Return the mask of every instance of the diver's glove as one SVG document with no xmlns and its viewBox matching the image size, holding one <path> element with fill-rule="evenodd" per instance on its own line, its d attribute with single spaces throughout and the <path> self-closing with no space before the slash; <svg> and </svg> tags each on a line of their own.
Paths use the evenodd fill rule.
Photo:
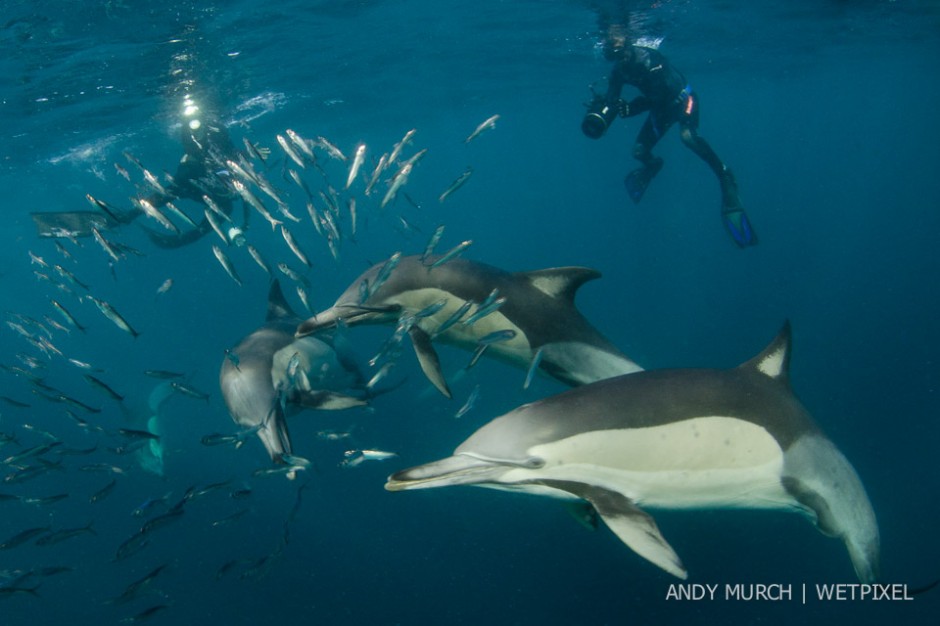
<svg viewBox="0 0 940 626">
<path fill-rule="evenodd" d="M 625 118 L 629 116 L 630 108 L 630 104 L 621 98 L 616 101 L 616 109 L 618 114 L 620 118 Z"/>
</svg>

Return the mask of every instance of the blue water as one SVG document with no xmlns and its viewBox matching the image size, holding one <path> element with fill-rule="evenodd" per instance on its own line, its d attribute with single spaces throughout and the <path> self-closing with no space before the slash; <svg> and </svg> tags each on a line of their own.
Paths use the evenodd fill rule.
<svg viewBox="0 0 940 626">
<path fill-rule="evenodd" d="M 62 464 L 29 481 L 0 484 L 0 493 L 28 497 L 69 494 L 52 505 L 0 500 L 0 542 L 32 527 L 95 529 L 51 547 L 28 543 L 0 551 L 0 592 L 28 570 L 61 565 L 70 571 L 21 579 L 28 592 L 0 595 L 0 624 L 113 624 L 157 606 L 153 623 L 641 624 L 646 623 L 934 623 L 940 605 L 936 589 L 908 602 L 799 602 L 801 585 L 856 581 L 844 548 L 797 515 L 778 511 L 653 511 L 661 529 L 698 584 L 775 583 L 793 585 L 793 602 L 667 601 L 671 577 L 627 550 L 606 528 L 586 532 L 554 501 L 477 489 L 388 493 L 381 486 L 392 471 L 443 457 L 491 417 L 564 388 L 545 378 L 522 392 L 523 371 L 486 359 L 453 383 L 454 401 L 432 391 L 407 352 L 395 372 L 405 385 L 374 400 L 371 409 L 298 414 L 291 423 L 295 449 L 316 466 L 295 481 L 251 476 L 270 462 L 255 438 L 241 447 L 201 445 L 204 434 L 236 432 L 218 392 L 222 354 L 263 321 L 268 278 L 240 248 L 228 250 L 245 284 L 230 281 L 212 255 L 213 234 L 184 249 L 155 248 L 135 224 L 108 236 L 141 252 L 113 265 L 90 237 L 75 243 L 38 238 L 30 211 L 90 210 L 85 193 L 126 208 L 136 189 L 114 169 L 118 162 L 144 183 L 121 153 L 127 150 L 156 174 L 174 170 L 180 152 L 175 129 L 186 78 L 211 97 L 239 146 L 245 136 L 283 157 L 274 138 L 289 128 L 307 137 L 324 136 L 349 154 L 360 141 L 369 145 L 368 169 L 412 127 L 417 131 L 407 154 L 429 149 L 404 188 L 420 209 L 400 197 L 382 212 L 377 196 L 359 196 L 361 231 L 335 261 L 307 220 L 302 195 L 274 164 L 268 171 L 304 221 L 293 228 L 311 259 L 311 304 L 325 309 L 364 269 L 398 251 L 419 255 L 437 224 L 447 225 L 440 251 L 472 238 L 466 257 L 513 271 L 571 264 L 598 268 L 604 276 L 579 292 L 578 308 L 622 350 L 646 367 L 732 367 L 762 350 L 787 318 L 794 328 L 791 380 L 796 393 L 860 473 L 879 519 L 884 581 L 921 586 L 940 577 L 937 539 L 940 348 L 937 235 L 940 230 L 940 88 L 940 11 L 929 1 L 732 3 L 715 0 L 635 3 L 634 22 L 688 77 L 701 97 L 701 133 L 736 172 L 744 204 L 762 239 L 755 249 L 737 250 L 718 220 L 719 193 L 712 174 L 671 132 L 656 150 L 667 162 L 640 205 L 631 204 L 622 186 L 640 119 L 619 120 L 600 142 L 584 138 L 579 127 L 588 85 L 609 70 L 597 47 L 596 14 L 588 2 L 435 2 L 430 0 L 319 2 L 0 2 L 0 192 L 0 305 L 5 321 L 56 315 L 49 298 L 62 302 L 88 330 L 53 333 L 51 341 L 65 356 L 45 356 L 5 323 L 0 330 L 1 394 L 31 406 L 0 405 L 0 431 L 17 439 L 0 450 L 0 459 L 55 438 L 64 443 L 40 458 Z M 175 370 L 211 397 L 207 402 L 176 394 L 163 406 L 164 477 L 145 472 L 132 457 L 108 450 L 126 442 L 112 432 L 135 422 L 158 380 L 143 374 L 148 369 Z M 134 518 L 143 501 L 227 480 L 226 486 L 192 501 L 137 554 L 115 561 L 117 547 L 164 507 Z M 134 340 L 87 302 L 36 278 L 29 252 L 69 269 L 141 332 Z M 397 459 L 339 467 L 352 443 L 324 441 L 317 432 L 352 429 L 356 446 L 395 451 Z M 255 214 L 248 235 L 269 261 L 299 265 L 277 233 Z M 94 414 L 37 396 L 19 355 L 36 357 L 43 382 L 102 411 Z M 93 364 L 97 376 L 126 396 L 123 407 L 88 384 L 67 357 Z M 363 360 L 375 353 L 392 329 L 368 328 L 349 332 Z M 132 582 L 165 563 L 168 567 L 131 603 L 109 603 Z M 345 184 L 346 164 L 320 158 L 335 189 Z M 472 179 L 441 205 L 436 198 L 469 165 Z M 445 371 L 463 368 L 469 353 L 441 348 Z M 460 421 L 452 416 L 477 384 L 481 399 Z M 464 144 L 473 128 L 496 113 L 497 127 Z M 115 479 L 114 492 L 94 504 L 88 498 Z M 98 462 L 114 465 L 121 473 L 82 471 Z M 248 512 L 226 525 L 211 524 L 245 508 Z M 86 457 L 58 454 L 97 445 Z M 252 495 L 237 501 L 229 493 L 248 487 Z M 82 429 L 65 409 L 89 422 Z M 172 290 L 155 292 L 170 277 Z"/>
</svg>

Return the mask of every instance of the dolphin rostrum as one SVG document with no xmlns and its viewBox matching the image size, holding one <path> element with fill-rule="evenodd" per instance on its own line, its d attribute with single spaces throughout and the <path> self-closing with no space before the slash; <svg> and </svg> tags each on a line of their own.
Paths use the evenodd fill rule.
<svg viewBox="0 0 940 626">
<path fill-rule="evenodd" d="M 389 477 L 386 488 L 391 491 L 458 485 L 478 485 L 587 501 L 620 539 L 641 556 L 675 576 L 685 578 L 687 572 L 651 517 L 638 506 L 668 508 L 779 508 L 797 510 L 809 516 L 823 533 L 843 539 L 859 579 L 866 584 L 878 580 L 879 534 L 876 519 L 862 483 L 850 463 L 824 435 L 791 390 L 788 379 L 790 329 L 787 323 L 774 341 L 759 355 L 732 370 L 677 369 L 642 372 L 600 381 L 520 407 L 486 424 L 460 445 L 449 458 L 401 471 Z"/>
<path fill-rule="evenodd" d="M 294 330 L 301 319 L 290 309 L 278 283 L 275 279 L 270 288 L 266 323 L 243 339 L 224 359 L 220 371 L 220 386 L 227 409 L 235 422 L 246 429 L 255 429 L 272 459 L 278 462 L 293 452 L 286 421 L 286 414 L 303 408 L 340 409 L 367 404 L 366 400 L 340 392 L 363 388 L 362 376 L 351 357 L 335 344 L 326 341 L 327 337 L 295 339 Z"/>
<path fill-rule="evenodd" d="M 407 322 L 407 329 L 423 371 L 445 396 L 450 394 L 431 340 L 436 339 L 468 349 L 487 350 L 488 354 L 522 367 L 529 367 L 534 363 L 544 372 L 568 385 L 577 385 L 642 370 L 590 324 L 574 305 L 574 296 L 581 285 L 600 276 L 598 271 L 581 267 L 563 267 L 512 273 L 481 263 L 458 258 L 440 264 L 440 257 L 393 257 L 387 263 L 375 265 L 354 281 L 333 306 L 299 325 L 296 335 L 302 337 L 343 322 L 347 324 Z M 506 339 L 487 344 L 486 339 L 494 333 Z"/>
</svg>

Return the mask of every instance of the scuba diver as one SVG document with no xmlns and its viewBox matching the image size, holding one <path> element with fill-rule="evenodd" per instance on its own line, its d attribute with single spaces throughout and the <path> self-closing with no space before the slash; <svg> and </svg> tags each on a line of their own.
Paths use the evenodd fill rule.
<svg viewBox="0 0 940 626">
<path fill-rule="evenodd" d="M 604 46 L 604 57 L 615 64 L 609 77 L 607 94 L 596 94 L 582 123 L 583 133 L 593 139 L 600 138 L 616 117 L 631 117 L 650 112 L 637 136 L 633 156 L 643 165 L 627 174 L 624 181 L 629 195 L 635 203 L 639 203 L 648 185 L 663 166 L 663 158 L 652 155 L 652 149 L 673 125 L 678 123 L 682 142 L 706 163 L 717 176 L 722 194 L 721 215 L 724 226 L 736 244 L 742 248 L 757 244 L 757 236 L 739 200 L 736 181 L 730 169 L 724 164 L 711 147 L 698 133 L 699 113 L 698 97 L 680 72 L 673 67 L 665 56 L 656 50 L 630 44 L 622 24 L 607 25 Z M 632 85 L 642 93 L 629 102 L 620 98 L 624 85 Z"/>
<path fill-rule="evenodd" d="M 226 216 L 231 216 L 236 195 L 229 182 L 230 177 L 225 165 L 226 159 L 237 159 L 238 154 L 223 126 L 208 120 L 195 102 L 188 95 L 184 100 L 180 131 L 180 137 L 184 152 L 168 185 L 151 184 L 156 190 L 152 195 L 134 201 L 137 206 L 133 209 L 121 211 L 92 199 L 104 212 L 90 211 L 41 212 L 31 213 L 41 236 L 50 237 L 68 236 L 79 237 L 92 235 L 94 227 L 100 231 L 114 229 L 132 222 L 145 213 L 139 204 L 144 200 L 159 209 L 178 199 L 188 199 L 205 206 L 207 196 Z M 197 241 L 212 229 L 208 219 L 204 217 L 195 227 L 178 234 L 163 233 L 145 226 L 140 226 L 155 245 L 164 248 L 176 248 Z M 238 245 L 244 242 L 243 230 L 247 227 L 247 208 L 243 205 L 242 227 L 231 224 L 227 233 L 229 241 Z M 142 170 L 142 166 L 133 157 L 127 156 Z"/>
</svg>

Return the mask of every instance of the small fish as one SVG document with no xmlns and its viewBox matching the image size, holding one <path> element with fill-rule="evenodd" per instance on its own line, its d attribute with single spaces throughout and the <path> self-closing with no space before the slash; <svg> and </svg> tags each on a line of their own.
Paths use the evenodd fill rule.
<svg viewBox="0 0 940 626">
<path fill-rule="evenodd" d="M 165 294 L 173 287 L 174 283 L 172 278 L 167 278 L 158 288 L 156 292 L 158 296 Z"/>
<path fill-rule="evenodd" d="M 163 570 L 167 568 L 169 564 L 163 564 L 152 570 L 141 578 L 129 584 L 119 596 L 111 600 L 106 601 L 107 604 L 124 604 L 129 602 L 138 598 L 141 594 Z"/>
<path fill-rule="evenodd" d="M 485 131 L 494 128 L 496 121 L 501 117 L 497 114 L 490 117 L 480 124 L 464 141 L 467 144 Z"/>
<path fill-rule="evenodd" d="M 16 465 L 28 458 L 36 456 L 40 456 L 48 452 L 57 446 L 62 445 L 61 441 L 56 440 L 34 446 L 27 449 L 5 459 L 2 463 L 9 465 Z"/>
<path fill-rule="evenodd" d="M 92 521 L 89 524 L 83 527 L 70 528 L 52 532 L 39 538 L 34 544 L 38 546 L 45 546 L 54 545 L 80 535 L 88 533 L 97 535 L 92 526 Z"/>
<path fill-rule="evenodd" d="M 458 419 L 462 417 L 472 409 L 479 396 L 480 386 L 478 383 L 471 392 L 463 406 L 455 413 L 455 419 Z"/>
<path fill-rule="evenodd" d="M 523 389 L 528 389 L 539 367 L 543 354 L 543 347 L 540 347 L 534 354 L 528 368 L 525 380 L 523 385 Z"/>
<path fill-rule="evenodd" d="M 225 254 L 217 245 L 213 244 L 212 249 L 214 255 L 223 268 L 233 281 L 241 287 L 242 282 L 229 258 Z"/>
<path fill-rule="evenodd" d="M 435 330 L 434 336 L 440 335 L 454 325 L 463 318 L 473 305 L 473 301 L 465 301 L 456 311 Z"/>
<path fill-rule="evenodd" d="M 352 437 L 352 432 L 331 430 L 323 430 L 317 432 L 317 436 L 321 439 L 329 441 L 338 441 Z"/>
<path fill-rule="evenodd" d="M 282 222 L 273 217 L 258 197 L 253 194 L 241 180 L 233 179 L 232 184 L 236 191 L 242 198 L 246 202 L 260 213 L 271 225 L 273 230 L 277 226 L 282 224 Z"/>
<path fill-rule="evenodd" d="M 270 268 L 263 258 L 260 253 L 255 247 L 248 243 L 246 247 L 247 247 L 249 254 L 256 263 L 270 276 L 271 272 Z"/>
<path fill-rule="evenodd" d="M 500 297 L 495 300 L 487 304 L 481 304 L 472 315 L 462 322 L 463 325 L 468 326 L 472 325 L 481 319 L 497 311 L 506 301 L 506 297 Z"/>
<path fill-rule="evenodd" d="M 181 378 L 184 374 L 171 371 L 163 370 L 147 370 L 143 373 L 150 377 L 160 379 L 166 379 Z"/>
<path fill-rule="evenodd" d="M 27 403 L 19 401 L 4 395 L 0 395 L 0 400 L 5 402 L 11 406 L 19 408 L 29 408 L 31 405 Z"/>
<path fill-rule="evenodd" d="M 89 286 L 81 281 L 71 272 L 60 265 L 54 263 L 53 270 L 58 274 L 72 284 L 80 287 L 88 291 Z"/>
<path fill-rule="evenodd" d="M 210 526 L 214 527 L 218 527 L 226 525 L 236 521 L 242 517 L 249 512 L 249 509 L 241 509 L 225 517 L 210 523 Z"/>
<path fill-rule="evenodd" d="M 113 479 L 106 485 L 97 491 L 89 497 L 89 502 L 94 503 L 98 502 L 102 500 L 112 493 L 117 484 L 117 478 Z"/>
<path fill-rule="evenodd" d="M 420 319 L 430 317 L 434 315 L 445 307 L 448 301 L 445 297 L 420 310 L 414 314 L 414 318 Z"/>
<path fill-rule="evenodd" d="M 31 261 L 31 265 L 36 264 L 41 267 L 48 268 L 49 266 L 47 262 L 41 257 L 35 254 L 31 251 L 27 251 Z"/>
<path fill-rule="evenodd" d="M 142 174 L 147 183 L 161 196 L 167 196 L 168 194 L 167 190 L 162 185 L 156 177 L 151 172 L 144 168 L 142 170 Z"/>
<path fill-rule="evenodd" d="M 253 158 L 265 163 L 270 153 L 270 149 L 259 147 L 257 143 L 252 143 L 247 137 L 243 137 L 243 141 L 247 153 Z"/>
<path fill-rule="evenodd" d="M 386 377 L 395 364 L 395 361 L 389 361 L 383 365 L 369 381 L 366 385 L 366 389 L 369 391 L 373 390 L 378 383 Z"/>
<path fill-rule="evenodd" d="M 209 396 L 210 395 L 196 389 L 189 385 L 174 381 L 170 383 L 171 387 L 182 394 L 198 399 L 209 401 Z"/>
<path fill-rule="evenodd" d="M 19 500 L 25 504 L 29 504 L 37 506 L 44 506 L 58 502 L 69 497 L 69 493 L 63 493 L 50 496 L 40 497 L 20 497 Z"/>
<path fill-rule="evenodd" d="M 412 163 L 407 163 L 395 174 L 387 191 L 380 204 L 380 208 L 384 208 L 394 199 L 397 194 L 399 189 L 407 182 L 413 168 Z"/>
<path fill-rule="evenodd" d="M 71 326 L 83 332 L 86 330 L 63 305 L 51 298 L 50 301 L 53 306 L 65 321 Z"/>
<path fill-rule="evenodd" d="M 511 329 L 504 329 L 491 332 L 477 340 L 477 345 L 490 345 L 510 340 L 516 337 L 516 331 Z"/>
<path fill-rule="evenodd" d="M 170 212 L 181 220 L 186 223 L 192 228 L 198 228 L 197 224 L 186 214 L 171 202 L 166 202 L 165 206 Z"/>
<path fill-rule="evenodd" d="M 398 160 L 404 147 L 410 144 L 412 139 L 416 132 L 416 129 L 408 130 L 401 140 L 393 146 L 393 149 L 388 159 L 388 163 L 391 164 Z"/>
<path fill-rule="evenodd" d="M 117 474 L 124 474 L 124 470 L 122 468 L 106 463 L 94 463 L 78 467 L 79 471 L 94 472 L 101 472 Z"/>
<path fill-rule="evenodd" d="M 140 334 L 131 327 L 127 321 L 121 316 L 113 306 L 106 302 L 89 295 L 88 298 L 92 301 L 105 317 L 114 323 L 120 329 L 130 334 L 136 339 Z"/>
<path fill-rule="evenodd" d="M 105 212 L 109 216 L 116 221 L 120 221 L 119 212 L 118 210 L 105 202 L 90 195 L 91 194 L 86 194 L 86 199 L 93 207 L 98 208 Z"/>
<path fill-rule="evenodd" d="M 115 555 L 115 561 L 121 561 L 143 550 L 150 542 L 150 537 L 139 531 L 120 544 Z"/>
<path fill-rule="evenodd" d="M 184 514 L 185 509 L 173 507 L 167 512 L 150 519 L 140 528 L 140 534 L 147 535 L 176 521 Z"/>
<path fill-rule="evenodd" d="M 100 232 L 95 226 L 92 229 L 93 236 L 95 240 L 104 251 L 116 262 L 120 261 L 122 257 L 118 253 L 114 247 Z"/>
<path fill-rule="evenodd" d="M 465 171 L 456 179 L 448 187 L 438 198 L 439 203 L 443 203 L 448 197 L 462 186 L 463 186 L 473 173 L 473 169 L 471 167 L 467 167 Z"/>
<path fill-rule="evenodd" d="M 309 187 L 297 171 L 291 168 L 288 168 L 288 174 L 293 181 L 298 186 L 302 189 L 309 200 L 313 199 L 312 193 Z"/>
<path fill-rule="evenodd" d="M 468 370 L 475 366 L 475 365 L 480 359 L 488 348 L 490 344 L 478 344 L 477 347 L 472 355 L 471 359 L 465 369 Z"/>
<path fill-rule="evenodd" d="M 308 313 L 314 314 L 314 310 L 311 306 L 309 302 L 308 295 L 303 285 L 297 284 L 295 287 L 298 296 Z"/>
<path fill-rule="evenodd" d="M 286 138 L 279 134 L 275 136 L 278 143 L 290 159 L 300 167 L 305 168 L 305 163 L 303 159 L 293 148 Z"/>
<path fill-rule="evenodd" d="M 429 266 L 429 271 L 446 263 L 456 257 L 472 245 L 472 240 L 465 240 L 447 252 Z"/>
<path fill-rule="evenodd" d="M 387 154 L 383 154 L 380 158 L 370 177 L 369 181 L 364 192 L 365 196 L 370 196 L 372 189 L 378 181 L 381 174 L 389 163 Z"/>
<path fill-rule="evenodd" d="M 327 152 L 330 157 L 342 161 L 346 161 L 347 157 L 340 151 L 338 147 L 322 136 L 318 136 L 316 140 L 316 144 Z"/>
<path fill-rule="evenodd" d="M 354 241 L 357 233 L 357 203 L 355 197 L 350 197 L 347 201 L 347 207 L 350 217 L 350 235 Z"/>
<path fill-rule="evenodd" d="M 0 544 L 0 550 L 9 549 L 16 547 L 25 543 L 34 538 L 51 530 L 51 526 L 45 526 L 43 527 L 33 527 L 20 532 Z"/>
<path fill-rule="evenodd" d="M 223 230 L 222 224 L 220 222 L 215 213 L 214 213 L 205 208 L 204 215 L 206 220 L 215 234 L 227 245 L 230 243 L 229 239 Z"/>
<path fill-rule="evenodd" d="M 95 387 L 107 394 L 111 398 L 120 402 L 124 400 L 124 396 L 118 393 L 106 383 L 96 377 L 89 374 L 83 374 L 83 376 L 88 383 L 94 387 Z"/>
<path fill-rule="evenodd" d="M 120 623 L 135 623 L 142 622 L 151 618 L 169 607 L 169 605 L 161 604 L 152 606 L 131 617 L 122 618 Z"/>
<path fill-rule="evenodd" d="M 0 587 L 0 598 L 20 594 L 29 594 L 38 597 L 37 591 L 40 585 L 30 588 L 24 587 L 8 586 Z"/>
<path fill-rule="evenodd" d="M 290 231 L 282 224 L 281 227 L 281 234 L 288 246 L 294 254 L 302 263 L 308 267 L 312 267 L 310 261 L 300 248 Z"/>
<path fill-rule="evenodd" d="M 137 429 L 119 428 L 117 432 L 122 436 L 133 439 L 159 440 L 160 436 L 149 431 L 141 430 Z"/>
<path fill-rule="evenodd" d="M 212 197 L 206 194 L 201 197 L 203 201 L 211 212 L 218 217 L 223 220 L 230 222 L 232 221 L 228 214 L 226 214 Z"/>
<path fill-rule="evenodd" d="M 155 220 L 167 229 L 177 234 L 181 231 L 155 206 L 148 199 L 137 199 L 136 203 L 147 216 Z"/>
<path fill-rule="evenodd" d="M 279 263 L 277 266 L 280 271 L 286 276 L 291 279 L 302 284 L 308 284 L 307 280 L 301 275 L 292 269 L 284 263 Z"/>
<path fill-rule="evenodd" d="M 370 296 L 375 294 L 380 288 L 386 282 L 400 262 L 402 254 L 400 251 L 397 251 L 383 264 L 372 283 L 369 292 Z"/>
<path fill-rule="evenodd" d="M 275 467 L 258 469 L 253 472 L 251 476 L 258 477 L 267 477 L 279 475 L 284 475 L 289 480 L 295 480 L 298 471 L 304 471 L 305 467 L 286 465 L 282 465 Z"/>
<path fill-rule="evenodd" d="M 346 189 L 349 189 L 356 177 L 365 159 L 366 145 L 364 144 L 359 144 L 356 149 L 355 155 L 348 174 L 346 185 Z"/>
<path fill-rule="evenodd" d="M 436 228 L 428 242 L 424 251 L 420 258 L 423 263 L 433 252 L 440 240 L 445 230 L 445 225 L 438 225 Z"/>
</svg>

